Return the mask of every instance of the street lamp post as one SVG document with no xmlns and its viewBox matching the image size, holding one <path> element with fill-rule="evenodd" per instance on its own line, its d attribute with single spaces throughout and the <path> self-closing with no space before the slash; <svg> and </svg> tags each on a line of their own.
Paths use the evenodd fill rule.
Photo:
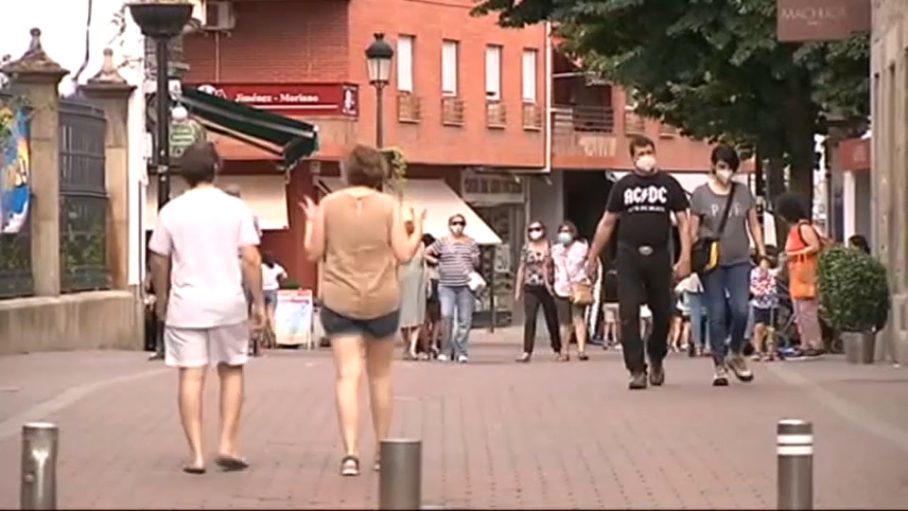
<svg viewBox="0 0 908 511">
<path fill-rule="evenodd" d="M 129 3 L 131 15 L 145 36 L 150 37 L 155 40 L 156 66 L 156 118 L 155 162 L 158 182 L 157 199 L 158 211 L 168 202 L 170 193 L 170 114 L 168 62 L 169 41 L 181 33 L 191 17 L 193 6 L 189 2 L 153 2 Z"/>
<path fill-rule="evenodd" d="M 369 82 L 376 89 L 376 146 L 380 149 L 384 146 L 383 133 L 383 89 L 390 83 L 391 65 L 395 50 L 384 40 L 384 33 L 375 33 L 373 42 L 365 49 Z"/>
<path fill-rule="evenodd" d="M 168 63 L 169 41 L 181 33 L 192 16 L 193 5 L 187 2 L 174 2 L 146 1 L 129 4 L 130 13 L 144 36 L 154 38 L 156 58 L 156 133 L 154 162 L 158 181 L 157 197 L 158 211 L 168 202 L 170 194 L 170 126 L 171 120 Z M 158 319 L 156 350 L 151 360 L 164 358 L 163 335 L 163 323 Z"/>
</svg>

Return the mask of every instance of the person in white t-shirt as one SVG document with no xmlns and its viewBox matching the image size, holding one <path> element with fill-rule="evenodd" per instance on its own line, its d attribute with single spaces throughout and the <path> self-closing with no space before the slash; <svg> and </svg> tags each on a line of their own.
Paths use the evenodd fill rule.
<svg viewBox="0 0 908 511">
<path fill-rule="evenodd" d="M 181 175 L 190 187 L 188 191 L 167 203 L 159 212 L 157 224 L 149 242 L 150 264 L 156 296 L 156 313 L 164 322 L 165 364 L 179 369 L 179 407 L 182 424 L 190 449 L 190 459 L 183 469 L 187 474 L 205 473 L 205 454 L 202 447 L 202 401 L 207 370 L 211 364 L 217 367 L 221 390 L 221 431 L 215 462 L 223 471 L 243 470 L 249 465 L 237 452 L 236 438 L 243 397 L 244 379 L 243 368 L 248 359 L 250 309 L 247 304 L 242 282 L 248 283 L 252 297 L 251 325 L 254 330 L 260 329 L 264 321 L 261 262 L 258 250 L 259 238 L 254 225 L 252 212 L 238 199 L 228 195 L 212 184 L 221 162 L 213 145 L 207 142 L 200 142 L 186 149 L 180 160 Z"/>
<path fill-rule="evenodd" d="M 265 252 L 262 256 L 262 281 L 264 301 L 266 310 L 266 322 L 265 326 L 266 332 L 271 333 L 272 339 L 275 332 L 275 314 L 277 302 L 278 290 L 280 289 L 281 281 L 287 277 L 285 269 L 277 263 L 271 253 Z"/>
</svg>

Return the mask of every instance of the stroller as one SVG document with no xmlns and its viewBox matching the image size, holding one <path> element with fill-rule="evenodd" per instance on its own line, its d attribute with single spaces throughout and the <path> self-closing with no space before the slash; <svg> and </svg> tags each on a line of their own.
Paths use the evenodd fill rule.
<svg viewBox="0 0 908 511">
<path fill-rule="evenodd" d="M 780 272 L 777 276 L 777 287 L 778 305 L 773 314 L 772 320 L 773 328 L 771 334 L 771 339 L 778 355 L 782 358 L 800 356 L 800 339 L 797 327 L 796 316 L 793 303 L 788 290 L 787 272 Z M 836 333 L 824 318 L 821 310 L 820 317 L 820 323 L 824 346 L 827 352 L 834 353 L 842 353 L 841 343 Z"/>
</svg>

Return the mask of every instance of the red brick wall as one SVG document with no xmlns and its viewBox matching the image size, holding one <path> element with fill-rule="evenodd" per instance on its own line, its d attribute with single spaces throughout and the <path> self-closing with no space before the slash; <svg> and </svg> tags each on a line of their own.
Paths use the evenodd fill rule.
<svg viewBox="0 0 908 511">
<path fill-rule="evenodd" d="M 308 0 L 277 2 L 234 2 L 237 22 L 235 29 L 228 34 L 216 34 L 208 32 L 186 36 L 184 44 L 184 57 L 191 67 L 186 80 L 195 83 L 208 81 L 265 83 L 318 81 L 341 82 L 347 78 L 349 56 L 347 51 L 348 29 L 347 2 L 335 0 Z"/>
<path fill-rule="evenodd" d="M 394 82 L 385 92 L 385 145 L 399 145 L 410 162 L 445 165 L 480 165 L 510 167 L 541 167 L 544 163 L 544 132 L 522 129 L 521 70 L 523 48 L 537 48 L 537 97 L 541 106 L 545 96 L 544 61 L 544 27 L 507 31 L 496 26 L 492 17 L 474 18 L 468 14 L 473 3 L 468 0 L 311 0 L 273 2 L 236 2 L 237 26 L 229 35 L 206 33 L 187 36 L 184 55 L 191 68 L 186 80 L 193 82 L 351 82 L 360 84 L 360 116 L 356 128 L 358 140 L 375 141 L 375 95 L 367 80 L 364 52 L 376 32 L 383 32 L 393 46 L 399 33 L 415 35 L 414 74 L 415 93 L 422 99 L 422 121 L 418 124 L 399 123 L 397 115 L 397 91 Z M 459 127 L 441 126 L 441 39 L 459 40 L 459 92 L 465 104 L 465 126 Z M 485 45 L 503 45 L 502 97 L 507 113 L 506 129 L 487 129 L 485 117 Z"/>
<path fill-rule="evenodd" d="M 395 46 L 398 33 L 415 36 L 414 53 L 414 92 L 421 100 L 422 119 L 419 124 L 399 124 L 396 113 L 396 87 L 394 83 L 384 93 L 388 112 L 385 127 L 387 143 L 401 146 L 409 161 L 438 164 L 519 167 L 542 167 L 544 163 L 544 137 L 542 131 L 533 132 L 522 129 L 521 69 L 523 49 L 530 48 L 538 49 L 537 74 L 537 98 L 541 106 L 545 96 L 544 61 L 545 32 L 543 26 L 506 30 L 497 26 L 493 16 L 477 18 L 468 15 L 473 3 L 469 0 L 358 0 L 350 4 L 350 78 L 357 83 L 366 83 L 366 68 L 362 60 L 363 51 L 371 41 L 373 32 L 384 32 L 390 43 Z M 464 102 L 466 124 L 462 127 L 441 126 L 441 48 L 443 39 L 459 41 L 458 93 Z M 502 98 L 507 114 L 507 127 L 503 130 L 487 128 L 485 120 L 485 49 L 487 44 L 503 45 L 502 64 Z M 360 95 L 361 108 L 360 137 L 374 141 L 374 92 L 365 86 Z"/>
</svg>

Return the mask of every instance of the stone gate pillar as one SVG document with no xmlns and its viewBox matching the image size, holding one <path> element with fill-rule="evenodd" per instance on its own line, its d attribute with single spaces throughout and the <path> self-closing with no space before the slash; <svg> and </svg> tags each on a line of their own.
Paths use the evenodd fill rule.
<svg viewBox="0 0 908 511">
<path fill-rule="evenodd" d="M 14 90 L 25 98 L 31 108 L 30 135 L 30 151 L 31 163 L 30 176 L 33 199 L 30 208 L 32 263 L 35 296 L 59 296 L 61 288 L 60 274 L 59 191 L 59 83 L 68 72 L 46 54 L 41 45 L 41 30 L 32 28 L 29 48 L 21 58 L 3 66 L 2 72 L 10 77 Z"/>
<path fill-rule="evenodd" d="M 106 121 L 105 146 L 105 162 L 106 190 L 108 195 L 107 246 L 107 257 L 113 289 L 127 290 L 129 283 L 129 194 L 130 190 L 129 171 L 128 115 L 129 101 L 135 87 L 128 84 L 118 71 L 113 61 L 113 52 L 109 48 L 104 50 L 104 59 L 101 70 L 79 90 L 85 97 L 103 109 Z"/>
</svg>

